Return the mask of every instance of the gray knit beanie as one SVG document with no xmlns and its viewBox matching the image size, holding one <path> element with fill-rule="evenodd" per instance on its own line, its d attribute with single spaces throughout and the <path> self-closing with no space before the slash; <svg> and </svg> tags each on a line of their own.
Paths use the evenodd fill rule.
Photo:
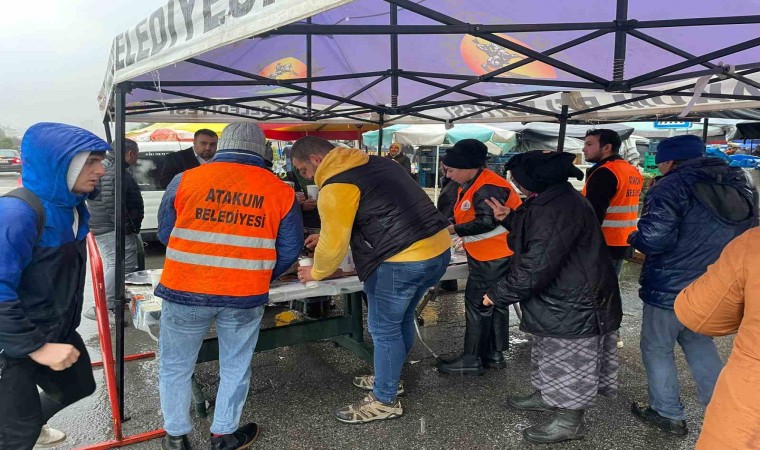
<svg viewBox="0 0 760 450">
<path fill-rule="evenodd" d="M 237 123 L 233 123 L 224 128 L 217 146 L 217 153 L 233 152 L 244 153 L 253 153 L 263 158 L 267 161 L 271 163 L 273 156 L 271 148 L 266 145 L 266 138 L 262 130 L 255 123 L 249 122 L 241 122 Z"/>
</svg>

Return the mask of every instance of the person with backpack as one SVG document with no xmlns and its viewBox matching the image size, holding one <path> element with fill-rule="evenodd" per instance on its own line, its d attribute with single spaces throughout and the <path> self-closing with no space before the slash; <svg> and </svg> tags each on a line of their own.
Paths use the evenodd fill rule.
<svg viewBox="0 0 760 450">
<path fill-rule="evenodd" d="M 29 128 L 22 139 L 22 187 L 0 198 L 0 400 L 0 449 L 27 450 L 38 444 L 57 445 L 65 440 L 65 434 L 46 426 L 49 419 L 64 408 L 93 393 L 95 386 L 90 360 L 84 342 L 76 330 L 80 322 L 87 260 L 86 241 L 89 215 L 85 201 L 105 172 L 101 162 L 110 145 L 85 129 L 58 123 L 38 123 Z"/>
</svg>

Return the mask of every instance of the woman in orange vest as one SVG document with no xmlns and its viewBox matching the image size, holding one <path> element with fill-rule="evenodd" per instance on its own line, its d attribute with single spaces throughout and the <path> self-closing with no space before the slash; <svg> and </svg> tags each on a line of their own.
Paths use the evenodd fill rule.
<svg viewBox="0 0 760 450">
<path fill-rule="evenodd" d="M 492 209 L 486 204 L 486 199 L 495 198 L 513 209 L 517 208 L 521 203 L 518 195 L 504 178 L 485 167 L 487 152 L 486 144 L 474 139 L 466 139 L 456 143 L 442 159 L 447 171 L 447 177 L 460 184 L 454 211 L 454 220 L 456 224 L 449 227 L 449 231 L 461 237 L 468 257 L 469 274 L 465 294 L 466 327 L 463 353 L 455 359 L 439 361 L 438 370 L 444 373 L 462 375 L 483 375 L 484 367 L 501 369 L 507 366 L 502 352 L 508 348 L 509 313 L 507 307 L 484 306 L 482 302 L 483 294 L 496 282 L 504 277 L 512 252 L 507 245 L 507 232 L 494 217 Z"/>
</svg>

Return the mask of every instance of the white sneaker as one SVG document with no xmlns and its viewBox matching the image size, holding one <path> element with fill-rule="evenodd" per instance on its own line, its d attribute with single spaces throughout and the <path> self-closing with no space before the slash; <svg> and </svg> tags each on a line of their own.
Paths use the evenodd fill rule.
<svg viewBox="0 0 760 450">
<path fill-rule="evenodd" d="M 66 434 L 63 432 L 50 427 L 49 425 L 45 424 L 42 428 L 40 435 L 36 442 L 34 449 L 52 448 L 56 447 L 66 441 Z"/>
</svg>

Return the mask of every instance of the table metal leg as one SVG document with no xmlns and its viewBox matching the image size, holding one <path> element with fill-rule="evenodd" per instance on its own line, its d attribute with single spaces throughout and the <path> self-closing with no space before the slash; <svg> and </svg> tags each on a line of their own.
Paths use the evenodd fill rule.
<svg viewBox="0 0 760 450">
<path fill-rule="evenodd" d="M 350 333 L 346 335 L 335 336 L 330 339 L 335 343 L 349 350 L 370 364 L 373 364 L 373 353 L 372 349 L 368 344 L 364 342 L 364 336 L 362 306 L 362 300 L 360 291 L 342 296 L 344 305 L 344 315 L 343 319 L 350 322 Z"/>
</svg>

